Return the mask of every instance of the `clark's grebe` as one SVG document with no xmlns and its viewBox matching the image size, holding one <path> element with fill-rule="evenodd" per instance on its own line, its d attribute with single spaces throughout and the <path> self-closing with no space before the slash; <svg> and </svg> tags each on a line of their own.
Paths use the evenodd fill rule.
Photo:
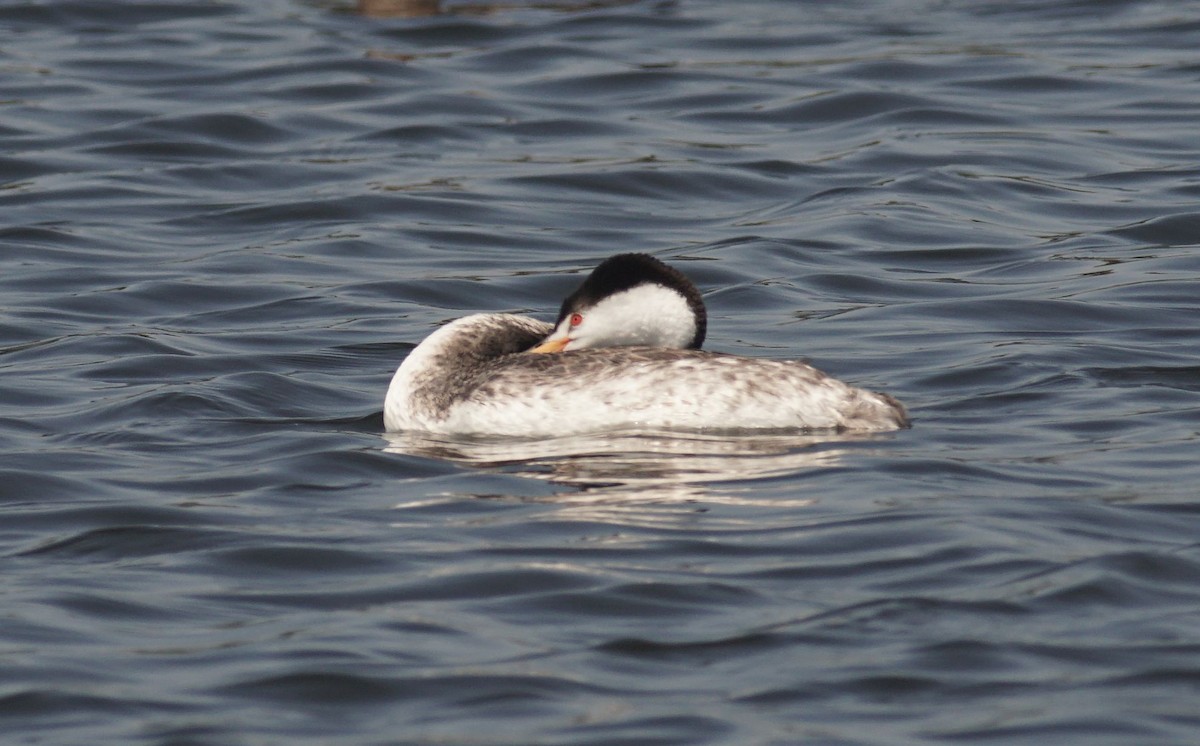
<svg viewBox="0 0 1200 746">
<path fill-rule="evenodd" d="M 706 331 L 706 312 L 698 291 L 682 273 L 645 254 L 621 254 L 604 261 L 562 305 L 555 325 L 512 314 L 479 314 L 460 318 L 436 330 L 413 350 L 396 371 L 385 399 L 385 428 L 447 434 L 539 437 L 622 429 L 768 429 L 886 431 L 908 426 L 905 408 L 891 396 L 852 387 L 802 362 L 743 357 L 700 350 Z"/>
</svg>

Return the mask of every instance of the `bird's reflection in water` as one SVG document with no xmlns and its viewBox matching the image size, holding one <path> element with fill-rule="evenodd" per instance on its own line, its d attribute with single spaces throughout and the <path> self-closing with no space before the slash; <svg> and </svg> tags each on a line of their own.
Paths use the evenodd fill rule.
<svg viewBox="0 0 1200 746">
<path fill-rule="evenodd" d="M 809 470 L 839 466 L 849 444 L 887 437 L 858 434 L 824 433 L 692 433 L 641 431 L 584 435 L 537 440 L 461 438 L 410 433 L 384 433 L 388 451 L 446 460 L 477 469 L 492 470 L 551 482 L 571 488 L 546 499 L 561 504 L 675 503 L 699 501 L 728 504 L 810 504 L 809 498 L 756 498 L 752 481 L 797 474 Z"/>
<path fill-rule="evenodd" d="M 563 12 L 579 12 L 629 4 L 634 0 L 612 0 L 524 2 L 488 2 L 443 4 L 440 0 L 357 0 L 355 12 L 371 18 L 413 18 L 446 14 L 482 16 L 506 10 L 535 9 Z"/>
<path fill-rule="evenodd" d="M 376 18 L 414 18 L 441 14 L 440 0 L 358 0 L 354 11 L 364 16 Z"/>
</svg>

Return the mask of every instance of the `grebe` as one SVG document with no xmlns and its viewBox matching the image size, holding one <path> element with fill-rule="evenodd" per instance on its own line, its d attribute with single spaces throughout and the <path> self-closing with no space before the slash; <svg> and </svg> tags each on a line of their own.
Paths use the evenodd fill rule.
<svg viewBox="0 0 1200 746">
<path fill-rule="evenodd" d="M 682 273 L 645 254 L 620 254 L 603 261 L 562 305 L 555 325 L 513 314 L 478 314 L 460 318 L 434 331 L 409 354 L 393 376 L 385 401 L 384 422 L 388 431 L 411 430 L 450 435 L 541 437 L 627 429 L 748 430 L 779 429 L 881 432 L 909 426 L 905 408 L 889 395 L 855 388 L 799 361 L 752 358 L 700 350 L 706 331 L 706 312 L 698 290 Z"/>
</svg>

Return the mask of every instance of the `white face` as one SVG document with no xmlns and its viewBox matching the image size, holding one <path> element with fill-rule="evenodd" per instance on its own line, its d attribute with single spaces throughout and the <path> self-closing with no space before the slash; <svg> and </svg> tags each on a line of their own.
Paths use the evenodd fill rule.
<svg viewBox="0 0 1200 746">
<path fill-rule="evenodd" d="M 644 284 L 606 297 L 590 308 L 584 308 L 564 318 L 546 342 L 560 342 L 565 339 L 563 350 L 582 349 L 591 347 L 638 346 L 685 348 L 692 342 L 696 332 L 696 320 L 683 295 L 660 285 Z"/>
</svg>

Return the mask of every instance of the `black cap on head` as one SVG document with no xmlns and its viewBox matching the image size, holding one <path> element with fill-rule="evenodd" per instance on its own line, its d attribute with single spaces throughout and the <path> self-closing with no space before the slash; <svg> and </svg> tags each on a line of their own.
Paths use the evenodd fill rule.
<svg viewBox="0 0 1200 746">
<path fill-rule="evenodd" d="M 675 290 L 685 298 L 696 319 L 696 333 L 688 348 L 699 349 L 704 341 L 706 330 L 706 310 L 699 292 L 692 282 L 682 273 L 648 254 L 628 253 L 610 257 L 597 266 L 577 290 L 564 300 L 555 326 L 559 325 L 565 317 L 578 310 L 592 306 L 605 297 L 645 284 L 655 284 Z"/>
</svg>

